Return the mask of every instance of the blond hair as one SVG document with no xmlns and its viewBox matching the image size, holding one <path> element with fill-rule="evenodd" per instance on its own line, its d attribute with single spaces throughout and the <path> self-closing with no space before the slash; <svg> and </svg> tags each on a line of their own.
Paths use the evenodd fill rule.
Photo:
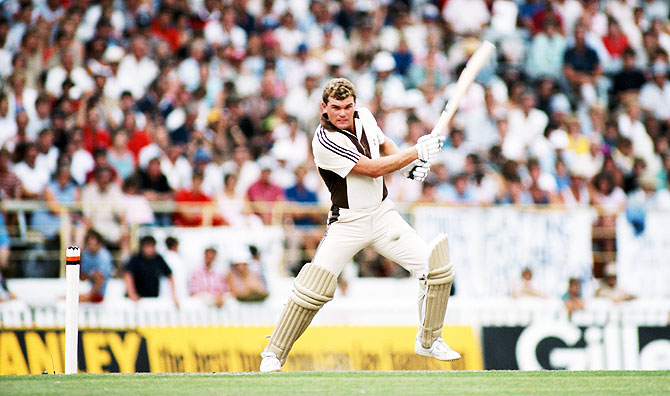
<svg viewBox="0 0 670 396">
<path fill-rule="evenodd" d="M 352 95 L 355 101 L 356 97 L 355 89 L 353 85 L 348 79 L 344 78 L 336 78 L 329 81 L 326 85 L 323 90 L 322 97 L 323 102 L 327 104 L 328 102 L 328 98 L 332 97 L 337 100 L 343 100 Z"/>
</svg>

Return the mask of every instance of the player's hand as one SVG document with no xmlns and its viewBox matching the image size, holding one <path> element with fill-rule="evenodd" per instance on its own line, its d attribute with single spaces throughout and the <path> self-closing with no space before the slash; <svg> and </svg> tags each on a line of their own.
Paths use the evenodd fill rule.
<svg viewBox="0 0 670 396">
<path fill-rule="evenodd" d="M 400 169 L 400 173 L 404 176 L 408 178 L 419 182 L 423 182 L 426 178 L 430 170 L 431 163 L 427 162 L 417 159 L 408 165 Z"/>
<path fill-rule="evenodd" d="M 417 151 L 419 159 L 425 162 L 429 162 L 437 156 L 443 145 L 445 140 L 444 136 L 438 135 L 429 134 L 420 137 L 417 141 L 415 147 Z"/>
</svg>

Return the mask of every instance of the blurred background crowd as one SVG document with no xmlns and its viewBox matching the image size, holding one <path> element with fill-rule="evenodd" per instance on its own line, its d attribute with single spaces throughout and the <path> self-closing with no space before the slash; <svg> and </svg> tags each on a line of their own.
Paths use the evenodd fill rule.
<svg viewBox="0 0 670 396">
<path fill-rule="evenodd" d="M 288 246 L 301 246 L 293 259 L 296 268 L 308 260 L 322 234 L 324 215 L 306 210 L 278 214 L 268 203 L 328 205 L 329 196 L 311 159 L 311 137 L 320 115 L 321 88 L 332 77 L 348 77 L 357 87 L 357 104 L 371 109 L 383 131 L 401 147 L 410 145 L 433 127 L 467 59 L 485 38 L 498 46 L 495 59 L 484 68 L 462 102 L 445 147 L 425 184 L 416 183 L 396 174 L 386 177 L 390 197 L 400 203 L 441 203 L 463 205 L 592 205 L 599 210 L 593 225 L 606 233 L 594 249 L 614 252 L 614 215 L 626 209 L 633 224 L 648 207 L 670 209 L 670 83 L 667 79 L 670 48 L 669 2 L 661 0 L 341 0 L 90 0 L 14 0 L 0 3 L 0 188 L 3 200 L 44 200 L 48 206 L 23 218 L 6 210 L 0 244 L 0 264 L 7 267 L 10 247 L 9 234 L 23 223 L 43 237 L 43 245 L 59 244 L 64 221 L 71 223 L 71 239 L 82 245 L 90 230 L 118 255 L 117 268 L 127 265 L 133 251 L 129 225 L 187 226 L 212 225 L 258 226 L 280 223 L 299 231 L 286 239 Z M 399 268 L 365 251 L 358 258 L 361 276 L 394 276 Z M 29 263 L 8 268 L 13 276 L 52 276 L 44 266 L 32 269 Z M 77 209 L 62 216 L 60 207 L 74 204 Z"/>
</svg>

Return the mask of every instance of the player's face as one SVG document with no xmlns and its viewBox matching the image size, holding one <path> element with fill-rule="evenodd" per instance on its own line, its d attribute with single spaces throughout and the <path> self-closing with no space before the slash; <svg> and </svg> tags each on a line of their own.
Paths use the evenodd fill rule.
<svg viewBox="0 0 670 396">
<path fill-rule="evenodd" d="M 352 95 L 342 100 L 338 100 L 330 96 L 327 104 L 321 103 L 322 108 L 326 113 L 330 122 L 340 129 L 347 130 L 351 130 L 353 124 L 353 120 L 355 105 L 355 101 Z"/>
</svg>

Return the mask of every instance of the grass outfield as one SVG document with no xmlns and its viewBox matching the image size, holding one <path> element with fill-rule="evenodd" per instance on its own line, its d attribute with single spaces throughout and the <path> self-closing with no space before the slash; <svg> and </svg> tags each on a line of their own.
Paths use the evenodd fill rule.
<svg viewBox="0 0 670 396">
<path fill-rule="evenodd" d="M 268 395 L 272 396 L 291 395 L 362 395 L 371 396 L 410 395 L 569 395 L 668 395 L 670 391 L 670 371 L 608 371 L 586 372 L 548 371 L 534 372 L 502 371 L 470 372 L 419 372 L 415 371 L 373 372 L 358 371 L 354 372 L 314 372 L 261 374 L 257 373 L 231 374 L 99 374 L 12 376 L 0 377 L 0 395 L 105 395 L 157 395 L 161 396 L 184 395 Z"/>
</svg>

